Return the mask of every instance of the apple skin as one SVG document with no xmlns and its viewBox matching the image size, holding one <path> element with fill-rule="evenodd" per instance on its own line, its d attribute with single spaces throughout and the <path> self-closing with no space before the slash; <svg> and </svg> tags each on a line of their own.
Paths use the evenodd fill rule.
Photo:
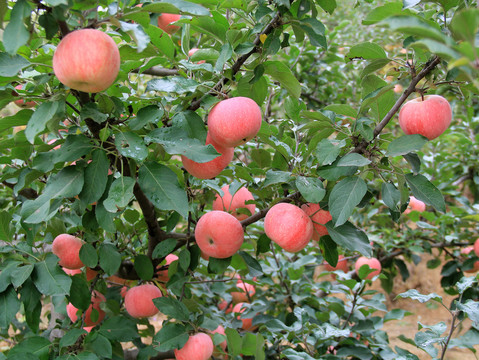
<svg viewBox="0 0 479 360">
<path fill-rule="evenodd" d="M 162 296 L 161 290 L 154 285 L 150 284 L 143 284 L 131 288 L 126 292 L 125 299 L 125 307 L 127 311 L 132 317 L 137 318 L 143 318 L 152 316 L 158 313 L 159 309 L 154 305 L 153 300 L 154 299 Z"/>
<path fill-rule="evenodd" d="M 225 340 L 219 344 L 217 344 L 221 347 L 222 351 L 222 352 L 219 351 L 215 349 L 213 353 L 214 356 L 216 357 L 220 357 L 225 353 L 227 345 L 227 340 Z M 213 335 L 217 333 L 222 335 L 226 336 L 224 327 L 222 325 L 218 325 L 218 327 L 210 333 Z"/>
<path fill-rule="evenodd" d="M 117 46 L 113 39 L 102 31 L 94 29 L 80 29 L 72 32 L 66 35 L 60 42 L 53 56 L 53 69 L 55 74 L 61 83 L 73 89 L 85 92 L 96 93 L 105 90 L 113 84 L 118 74 L 120 66 L 120 54 Z"/>
<path fill-rule="evenodd" d="M 242 318 L 241 315 L 244 311 L 245 313 L 246 308 L 242 308 L 245 303 L 240 302 L 242 303 L 237 303 L 233 308 L 233 313 L 238 313 L 237 318 L 236 316 L 237 319 L 242 321 L 242 329 L 248 331 L 252 330 L 256 327 L 252 325 L 253 319 L 251 318 Z"/>
<path fill-rule="evenodd" d="M 426 204 L 423 202 L 417 199 L 413 196 L 410 196 L 409 202 L 408 206 L 404 212 L 404 214 L 408 214 L 412 211 L 415 211 L 422 212 L 426 210 Z"/>
<path fill-rule="evenodd" d="M 269 210 L 264 220 L 264 229 L 267 236 L 285 250 L 289 252 L 297 252 L 303 249 L 311 239 L 313 234 L 313 223 L 307 214 L 300 208 L 292 204 L 286 203 L 278 203 Z"/>
<path fill-rule="evenodd" d="M 167 282 L 169 281 L 168 270 L 167 268 L 166 270 L 163 270 L 159 271 L 158 270 L 157 277 L 158 280 Z M 165 257 L 166 263 L 165 265 L 170 265 L 173 261 L 178 260 L 178 256 L 174 254 L 170 254 Z"/>
<path fill-rule="evenodd" d="M 345 259 L 344 255 L 339 255 L 338 257 L 338 261 L 336 267 L 331 266 L 331 265 L 326 262 L 325 265 L 325 269 L 328 271 L 335 271 L 340 270 L 346 273 L 349 271 L 349 267 L 348 264 L 347 259 Z"/>
<path fill-rule="evenodd" d="M 355 264 L 355 270 L 358 275 L 359 273 L 360 268 L 364 265 L 368 265 L 371 269 L 375 269 L 376 270 L 372 272 L 365 278 L 367 279 L 371 279 L 375 276 L 380 274 L 381 270 L 382 269 L 381 264 L 378 259 L 374 258 L 368 258 L 363 256 L 358 258 Z"/>
<path fill-rule="evenodd" d="M 91 303 L 85 313 L 85 319 L 84 323 L 85 327 L 92 327 L 98 324 L 103 320 L 105 316 L 105 312 L 100 308 L 100 304 L 106 301 L 105 296 L 99 292 L 95 290 L 92 295 L 91 299 Z M 67 314 L 72 322 L 76 322 L 78 319 L 77 313 L 78 309 L 70 303 L 67 306 Z M 94 322 L 91 317 L 92 309 L 98 310 L 98 319 Z"/>
<path fill-rule="evenodd" d="M 59 265 L 65 268 L 72 270 L 79 269 L 83 267 L 84 265 L 80 259 L 79 252 L 84 242 L 80 239 L 68 234 L 59 234 L 54 240 L 52 244 L 52 251 L 55 255 L 59 257 Z"/>
<path fill-rule="evenodd" d="M 248 293 L 250 298 L 256 293 L 254 285 L 245 282 L 241 280 L 238 280 L 236 286 L 240 291 L 231 292 L 231 295 L 234 303 L 245 302 L 249 302 Z"/>
<path fill-rule="evenodd" d="M 475 254 L 474 247 L 475 246 L 468 246 L 462 249 L 461 249 L 460 253 L 466 255 L 471 254 L 469 253 L 474 252 Z M 475 261 L 474 264 L 473 268 L 469 270 L 466 270 L 463 272 L 468 273 L 473 273 L 479 271 L 479 260 L 477 261 Z"/>
<path fill-rule="evenodd" d="M 26 101 L 23 99 L 19 99 L 21 100 L 16 100 L 14 101 L 15 105 L 16 105 L 22 108 L 31 108 L 37 105 L 36 104 L 34 101 Z M 15 86 L 15 89 L 20 90 L 22 90 L 23 85 L 19 85 Z M 19 94 L 15 92 L 14 92 L 13 96 L 19 96 Z"/>
<path fill-rule="evenodd" d="M 86 269 L 86 277 L 87 281 L 91 281 L 92 280 L 96 277 L 97 273 L 98 272 L 88 267 Z M 71 276 L 73 276 L 77 274 L 81 274 L 83 270 L 79 269 L 72 269 L 62 268 L 65 273 Z"/>
<path fill-rule="evenodd" d="M 171 23 L 178 21 L 182 15 L 178 14 L 162 13 L 162 14 L 158 16 L 158 27 L 164 31 L 170 34 L 171 34 L 177 31 L 180 27 L 176 25 L 172 25 Z"/>
<path fill-rule="evenodd" d="M 402 107 L 399 113 L 399 125 L 406 135 L 419 134 L 424 136 L 431 140 L 436 138 L 442 134 L 448 127 L 452 119 L 452 111 L 449 103 L 444 97 L 437 95 L 428 95 L 424 97 L 424 101 L 419 97 L 406 102 Z"/>
<path fill-rule="evenodd" d="M 208 130 L 213 140 L 219 145 L 227 147 L 233 147 L 244 144 L 255 136 L 261 128 L 262 118 L 261 109 L 254 100 L 244 97 L 236 97 L 224 100 L 216 104 L 208 114 Z"/>
<path fill-rule="evenodd" d="M 214 348 L 213 342 L 210 336 L 204 333 L 197 333 L 197 334 L 190 336 L 188 340 L 184 346 L 180 349 L 175 349 L 174 351 L 176 360 L 208 360 L 212 356 Z"/>
<path fill-rule="evenodd" d="M 250 200 L 254 200 L 252 193 L 245 187 L 240 188 L 233 196 L 229 191 L 229 185 L 226 185 L 221 188 L 224 194 L 222 198 L 218 193 L 212 205 L 213 210 L 225 211 L 230 213 L 240 221 L 248 218 L 248 214 L 238 213 L 237 214 L 236 210 L 241 208 L 246 209 L 253 215 L 256 209 L 256 204 L 245 204 L 245 202 Z"/>
<path fill-rule="evenodd" d="M 218 144 L 212 139 L 208 133 L 206 141 L 206 145 L 211 144 L 216 150 L 221 155 L 210 161 L 203 163 L 199 163 L 192 160 L 182 155 L 181 157 L 183 166 L 189 174 L 200 179 L 210 179 L 215 177 L 219 175 L 226 167 L 230 163 L 233 158 L 234 154 L 234 148 L 230 147 L 224 147 Z"/>
<path fill-rule="evenodd" d="M 479 239 L 477 239 L 474 244 L 474 251 L 477 257 L 478 256 L 479 258 Z"/>
<path fill-rule="evenodd" d="M 324 224 L 333 219 L 329 211 L 323 210 L 320 208 L 319 204 L 309 203 L 307 204 L 302 204 L 301 208 L 311 219 L 313 223 L 314 229 L 312 239 L 318 241 L 321 236 L 328 235 L 328 231 Z"/>
<path fill-rule="evenodd" d="M 196 241 L 202 252 L 211 257 L 220 259 L 229 257 L 233 255 L 240 249 L 244 239 L 244 231 L 240 222 L 232 215 L 226 212 L 214 210 L 203 215 L 198 221 L 195 230 L 195 235 Z"/>
</svg>

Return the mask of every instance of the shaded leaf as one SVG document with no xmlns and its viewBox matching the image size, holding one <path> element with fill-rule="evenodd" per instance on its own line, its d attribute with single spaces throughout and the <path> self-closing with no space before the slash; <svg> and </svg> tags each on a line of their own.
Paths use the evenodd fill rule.
<svg viewBox="0 0 479 360">
<path fill-rule="evenodd" d="M 334 186 L 329 198 L 329 210 L 333 219 L 334 226 L 338 226 L 344 224 L 348 219 L 356 206 L 360 203 L 367 191 L 367 186 L 363 179 L 355 176 L 351 176 L 342 180 Z"/>
</svg>

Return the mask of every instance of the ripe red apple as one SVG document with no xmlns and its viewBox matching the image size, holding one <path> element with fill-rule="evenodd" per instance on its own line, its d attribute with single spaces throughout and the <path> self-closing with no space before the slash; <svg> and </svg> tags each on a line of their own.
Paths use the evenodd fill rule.
<svg viewBox="0 0 479 360">
<path fill-rule="evenodd" d="M 191 57 L 195 52 L 199 50 L 198 48 L 194 48 L 190 49 L 188 53 L 188 57 Z M 200 64 L 201 64 L 205 63 L 205 60 L 202 60 L 195 63 Z"/>
<path fill-rule="evenodd" d="M 102 31 L 94 29 L 80 29 L 72 32 L 66 35 L 59 43 L 53 57 L 53 69 L 55 74 L 61 83 L 73 89 L 85 92 L 97 93 L 106 89 L 112 85 L 118 75 L 120 64 L 120 54 L 117 46 L 114 40 Z"/>
<path fill-rule="evenodd" d="M 422 212 L 426 210 L 426 204 L 423 202 L 417 199 L 413 196 L 410 196 L 409 202 L 408 206 L 404 212 L 404 214 L 408 214 L 412 211 L 415 211 Z"/>
<path fill-rule="evenodd" d="M 85 313 L 85 317 L 84 325 L 87 327 L 92 327 L 98 324 L 103 320 L 105 316 L 105 312 L 100 308 L 100 304 L 106 301 L 105 296 L 99 292 L 95 290 L 92 295 L 91 299 L 91 303 Z M 67 306 L 67 314 L 72 322 L 76 322 L 78 319 L 77 313 L 78 309 L 70 303 Z M 94 322 L 92 319 L 92 312 L 94 308 L 98 313 L 98 317 Z"/>
<path fill-rule="evenodd" d="M 14 101 L 15 105 L 16 105 L 22 108 L 30 108 L 35 106 L 37 104 L 33 101 L 26 101 L 23 99 L 19 99 L 21 100 L 16 100 Z M 16 88 L 14 89 L 21 90 L 22 90 L 23 86 L 22 85 L 18 85 L 14 87 Z M 12 95 L 16 96 L 18 96 L 20 95 L 16 92 L 12 92 L 15 93 Z"/>
<path fill-rule="evenodd" d="M 246 308 L 244 307 L 245 303 L 237 303 L 233 308 L 233 313 L 239 313 L 236 317 L 237 319 L 242 321 L 242 329 L 247 331 L 252 330 L 256 327 L 252 325 L 253 319 L 251 318 L 244 318 L 240 315 L 245 312 Z"/>
<path fill-rule="evenodd" d="M 171 34 L 177 31 L 180 27 L 176 25 L 172 25 L 171 23 L 178 21 L 182 15 L 178 14 L 162 13 L 162 14 L 158 16 L 158 27 L 164 31 L 170 34 Z"/>
<path fill-rule="evenodd" d="M 210 161 L 209 162 L 201 163 L 196 162 L 182 155 L 181 157 L 183 166 L 191 175 L 196 177 L 200 179 L 210 179 L 215 177 L 221 173 L 231 161 L 233 158 L 234 152 L 234 148 L 230 147 L 224 147 L 218 144 L 212 139 L 208 133 L 206 141 L 206 145 L 211 144 L 216 150 L 221 155 Z"/>
<path fill-rule="evenodd" d="M 228 213 L 214 210 L 205 214 L 198 220 L 195 231 L 195 235 L 196 241 L 202 252 L 211 257 L 218 258 L 227 258 L 233 255 L 240 249 L 244 239 L 244 233 L 242 225 L 235 217 Z"/>
<path fill-rule="evenodd" d="M 59 234 L 54 240 L 52 244 L 52 251 L 55 255 L 59 257 L 59 265 L 65 268 L 73 270 L 75 269 L 79 269 L 84 266 L 84 265 L 80 259 L 79 254 L 80 249 L 84 242 L 80 239 L 68 234 Z"/>
<path fill-rule="evenodd" d="M 380 274 L 381 270 L 382 269 L 381 264 L 378 259 L 374 258 L 368 258 L 363 256 L 358 258 L 355 264 L 355 270 L 358 275 L 359 271 L 362 266 L 369 266 L 369 268 L 376 271 L 374 271 L 367 275 L 366 279 L 371 279 L 375 276 Z"/>
<path fill-rule="evenodd" d="M 399 125 L 406 135 L 419 134 L 424 136 L 431 140 L 436 138 L 442 134 L 448 127 L 452 119 L 452 111 L 449 103 L 444 97 L 437 95 L 425 95 L 423 101 L 421 97 L 416 98 L 405 103 L 402 107 L 399 113 Z"/>
<path fill-rule="evenodd" d="M 317 241 L 321 236 L 328 235 L 328 231 L 324 224 L 333 219 L 329 211 L 323 210 L 320 208 L 319 204 L 309 203 L 307 204 L 302 204 L 301 208 L 311 219 L 314 225 L 314 229 L 312 239 Z"/>
<path fill-rule="evenodd" d="M 264 229 L 267 236 L 285 250 L 291 252 L 297 252 L 303 249 L 308 243 L 311 240 L 313 232 L 313 223 L 307 214 L 300 208 L 292 204 L 286 203 L 278 203 L 269 210 L 264 220 Z"/>
<path fill-rule="evenodd" d="M 338 261 L 336 267 L 334 267 L 327 263 L 325 263 L 325 269 L 328 271 L 335 271 L 340 270 L 346 273 L 349 271 L 347 260 L 344 256 L 345 255 L 339 255 L 338 257 Z"/>
<path fill-rule="evenodd" d="M 244 97 L 237 97 L 219 101 L 208 114 L 208 130 L 213 140 L 218 144 L 227 147 L 234 147 L 245 143 L 256 135 L 260 129 L 262 121 L 262 116 L 261 109 L 254 100 Z"/>
<path fill-rule="evenodd" d="M 165 282 L 169 281 L 168 270 L 167 268 L 166 270 L 164 270 L 158 271 L 157 275 L 157 279 L 161 281 L 165 281 Z M 170 265 L 173 261 L 178 260 L 178 256 L 174 254 L 170 254 L 165 257 L 166 263 L 165 265 Z M 159 267 L 162 267 L 164 265 L 159 265 Z"/>
<path fill-rule="evenodd" d="M 214 348 L 213 342 L 210 336 L 204 333 L 197 333 L 197 334 L 190 336 L 188 340 L 184 346 L 180 349 L 175 349 L 174 351 L 176 360 L 208 360 L 212 356 Z"/>
<path fill-rule="evenodd" d="M 226 185 L 221 188 L 224 194 L 222 197 L 218 194 L 217 194 L 212 206 L 214 210 L 225 211 L 230 213 L 240 221 L 246 219 L 249 215 L 237 212 L 236 209 L 247 209 L 251 215 L 255 213 L 256 205 L 254 204 L 244 204 L 250 200 L 254 200 L 252 193 L 245 187 L 240 188 L 233 196 L 229 191 L 229 185 Z"/>
<path fill-rule="evenodd" d="M 478 256 L 479 258 L 479 238 L 475 241 L 474 246 L 474 251 L 477 257 Z"/>
<path fill-rule="evenodd" d="M 479 271 L 479 260 L 474 262 L 474 265 L 472 269 L 466 270 L 463 272 L 468 273 L 473 273 Z M 469 246 L 462 249 L 460 250 L 461 254 L 467 255 L 474 251 L 474 246 Z"/>
<path fill-rule="evenodd" d="M 231 292 L 231 295 L 234 303 L 244 302 L 248 302 L 251 297 L 256 293 L 254 285 L 247 283 L 242 280 L 238 280 L 236 286 L 240 291 Z M 248 296 L 249 293 L 249 298 Z"/>
<path fill-rule="evenodd" d="M 229 301 L 223 300 L 218 304 L 218 309 L 220 310 L 224 310 L 225 312 L 225 314 L 231 313 L 233 309 L 233 305 L 228 302 Z M 228 305 L 229 303 L 229 307 Z"/>
<path fill-rule="evenodd" d="M 160 289 L 154 285 L 150 284 L 143 284 L 130 288 L 127 292 L 125 296 L 125 307 L 130 316 L 137 318 L 141 318 L 153 316 L 159 312 L 159 310 L 153 302 L 153 299 L 163 296 Z"/>
</svg>

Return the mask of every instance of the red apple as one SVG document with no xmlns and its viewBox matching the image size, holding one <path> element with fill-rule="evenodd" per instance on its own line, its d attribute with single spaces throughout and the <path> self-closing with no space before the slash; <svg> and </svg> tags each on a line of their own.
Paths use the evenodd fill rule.
<svg viewBox="0 0 479 360">
<path fill-rule="evenodd" d="M 229 302 L 225 300 L 222 300 L 218 305 L 218 309 L 220 310 L 224 310 L 226 314 L 231 313 L 233 308 L 233 306 L 231 303 L 228 307 Z"/>
<path fill-rule="evenodd" d="M 431 140 L 436 138 L 442 134 L 448 127 L 452 119 L 452 111 L 449 103 L 444 97 L 437 95 L 425 95 L 423 101 L 421 97 L 416 98 L 405 103 L 402 107 L 399 113 L 399 125 L 406 135 L 419 134 L 424 136 Z"/>
<path fill-rule="evenodd" d="M 227 258 L 233 255 L 240 249 L 244 239 L 244 233 L 242 225 L 235 217 L 228 213 L 221 211 L 212 211 L 205 214 L 198 220 L 195 231 L 195 235 L 196 241 L 202 252 L 211 257 L 218 258 Z"/>
<path fill-rule="evenodd" d="M 169 282 L 168 269 L 164 270 L 158 271 L 157 276 L 158 280 L 167 282 L 168 280 Z M 170 265 L 173 261 L 178 260 L 178 256 L 174 254 L 170 254 L 165 257 L 166 263 L 165 265 Z M 159 265 L 159 267 L 162 267 L 164 265 Z"/>
<path fill-rule="evenodd" d="M 208 130 L 213 140 L 219 145 L 227 147 L 234 147 L 245 143 L 256 135 L 260 129 L 262 121 L 262 116 L 261 109 L 254 100 L 244 97 L 237 97 L 219 101 L 208 114 Z"/>
<path fill-rule="evenodd" d="M 172 25 L 171 23 L 178 21 L 182 15 L 178 14 L 162 13 L 162 14 L 158 16 L 158 27 L 164 31 L 170 34 L 171 34 L 177 31 L 180 27 L 176 25 Z"/>
<path fill-rule="evenodd" d="M 375 276 L 380 274 L 381 270 L 382 269 L 381 264 L 378 259 L 374 258 L 368 258 L 363 256 L 358 258 L 355 264 L 355 270 L 358 275 L 359 271 L 362 266 L 369 266 L 369 268 L 376 271 L 374 271 L 367 275 L 366 279 L 371 279 Z"/>
<path fill-rule="evenodd" d="M 175 349 L 174 351 L 176 360 L 208 360 L 212 356 L 214 348 L 213 342 L 210 336 L 204 333 L 197 333 L 197 334 L 190 336 L 188 340 L 184 346 L 180 349 Z"/>
<path fill-rule="evenodd" d="M 309 203 L 307 204 L 302 204 L 301 208 L 311 219 L 314 225 L 314 229 L 312 239 L 317 241 L 321 236 L 328 235 L 328 231 L 324 224 L 333 219 L 329 211 L 323 210 L 320 208 L 319 204 Z"/>
<path fill-rule="evenodd" d="M 80 249 L 84 242 L 80 239 L 68 234 L 59 234 L 54 240 L 52 244 L 52 251 L 55 255 L 59 257 L 59 265 L 65 268 L 73 270 L 75 269 L 79 269 L 84 266 L 84 265 L 80 259 L 79 254 Z"/>
<path fill-rule="evenodd" d="M 213 145 L 217 152 L 222 154 L 209 162 L 201 163 L 196 162 L 182 155 L 181 157 L 183 166 L 191 175 L 196 177 L 200 179 L 210 179 L 215 177 L 221 173 L 231 161 L 233 158 L 234 152 L 234 148 L 230 147 L 224 147 L 216 143 L 208 133 L 206 141 L 206 145 L 210 144 Z"/>
<path fill-rule="evenodd" d="M 80 29 L 72 32 L 66 35 L 59 43 L 53 57 L 53 69 L 55 74 L 61 83 L 73 89 L 85 92 L 97 93 L 106 89 L 112 85 L 118 75 L 120 64 L 120 54 L 117 46 L 114 40 L 102 31 L 94 29 Z"/>
<path fill-rule="evenodd" d="M 404 214 L 408 214 L 412 211 L 415 211 L 422 212 L 426 210 L 426 206 L 425 203 L 417 199 L 413 196 L 410 196 L 409 202 L 408 206 L 404 212 Z"/>
<path fill-rule="evenodd" d="M 231 292 L 231 295 L 234 303 L 244 302 L 248 302 L 251 297 L 256 293 L 254 285 L 247 283 L 242 280 L 238 280 L 236 286 L 240 291 Z M 248 296 L 249 293 L 249 298 Z"/>
<path fill-rule="evenodd" d="M 479 258 L 479 239 L 477 239 L 474 244 L 474 251 L 477 257 L 478 256 Z"/>
<path fill-rule="evenodd" d="M 291 252 L 297 252 L 303 249 L 308 243 L 311 240 L 313 232 L 313 223 L 307 214 L 300 208 L 292 204 L 286 203 L 278 203 L 269 210 L 264 220 L 264 229 L 267 236 L 285 250 Z"/>
<path fill-rule="evenodd" d="M 328 271 L 335 271 L 340 270 L 346 273 L 349 271 L 347 260 L 344 256 L 345 255 L 339 255 L 338 257 L 338 261 L 336 267 L 334 267 L 327 263 L 325 263 L 325 269 Z"/>
<path fill-rule="evenodd" d="M 163 296 L 160 289 L 154 285 L 150 284 L 143 284 L 130 288 L 127 292 L 125 296 L 125 307 L 130 316 L 137 318 L 141 318 L 153 316 L 159 312 L 159 309 L 154 305 L 153 299 Z"/>
<path fill-rule="evenodd" d="M 242 329 L 247 331 L 252 330 L 256 327 L 252 325 L 253 319 L 251 318 L 244 318 L 240 315 L 245 312 L 246 308 L 242 306 L 246 304 L 244 303 L 237 303 L 233 308 L 233 313 L 239 313 L 236 317 L 237 319 L 242 321 Z"/>
<path fill-rule="evenodd" d="M 105 296 L 99 292 L 95 290 L 92 295 L 91 299 L 91 303 L 85 313 L 84 322 L 85 327 L 92 327 L 96 325 L 102 321 L 105 316 L 105 312 L 100 308 L 100 304 L 106 300 Z M 76 322 L 78 319 L 77 311 L 79 310 L 70 303 L 67 306 L 67 312 L 68 316 L 72 322 Z M 94 321 L 92 318 L 92 312 L 94 308 L 98 313 L 98 318 Z"/>
<path fill-rule="evenodd" d="M 247 209 L 251 215 L 254 214 L 256 208 L 255 204 L 244 204 L 250 200 L 255 200 L 251 192 L 245 187 L 240 188 L 233 196 L 229 191 L 229 185 L 226 185 L 221 188 L 224 194 L 222 197 L 218 194 L 217 194 L 212 206 L 214 210 L 224 211 L 229 212 L 240 221 L 246 219 L 249 215 L 241 213 L 237 213 L 236 209 Z"/>
</svg>

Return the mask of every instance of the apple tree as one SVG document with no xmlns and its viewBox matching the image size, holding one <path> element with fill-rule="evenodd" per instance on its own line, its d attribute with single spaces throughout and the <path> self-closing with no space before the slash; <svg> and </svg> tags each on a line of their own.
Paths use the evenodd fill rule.
<svg viewBox="0 0 479 360">
<path fill-rule="evenodd" d="M 417 355 L 391 343 L 383 324 L 406 317 L 405 309 L 387 309 L 384 295 L 369 288 L 378 281 L 386 292 L 392 292 L 395 277 L 409 278 L 409 264 L 417 264 L 425 253 L 434 255 L 427 267 L 442 267 L 441 287 L 456 300 L 447 305 L 439 295 L 410 289 L 398 296 L 425 303 L 430 301 L 448 308 L 451 323 L 421 324 L 416 335 L 406 334 L 401 338 L 433 358 L 444 359 L 448 348 L 463 347 L 472 350 L 479 341 L 479 297 L 477 277 L 469 273 L 479 270 L 478 214 L 479 58 L 478 54 L 479 6 L 477 0 L 223 0 L 99 1 L 81 0 L 1 0 L 0 93 L 0 179 L 0 359 L 9 359 L 285 359 L 418 359 Z M 417 97 L 417 106 L 398 122 L 398 113 Z M 428 99 L 441 97 L 445 109 L 430 103 Z M 461 324 L 468 324 L 467 333 L 457 336 Z"/>
</svg>

